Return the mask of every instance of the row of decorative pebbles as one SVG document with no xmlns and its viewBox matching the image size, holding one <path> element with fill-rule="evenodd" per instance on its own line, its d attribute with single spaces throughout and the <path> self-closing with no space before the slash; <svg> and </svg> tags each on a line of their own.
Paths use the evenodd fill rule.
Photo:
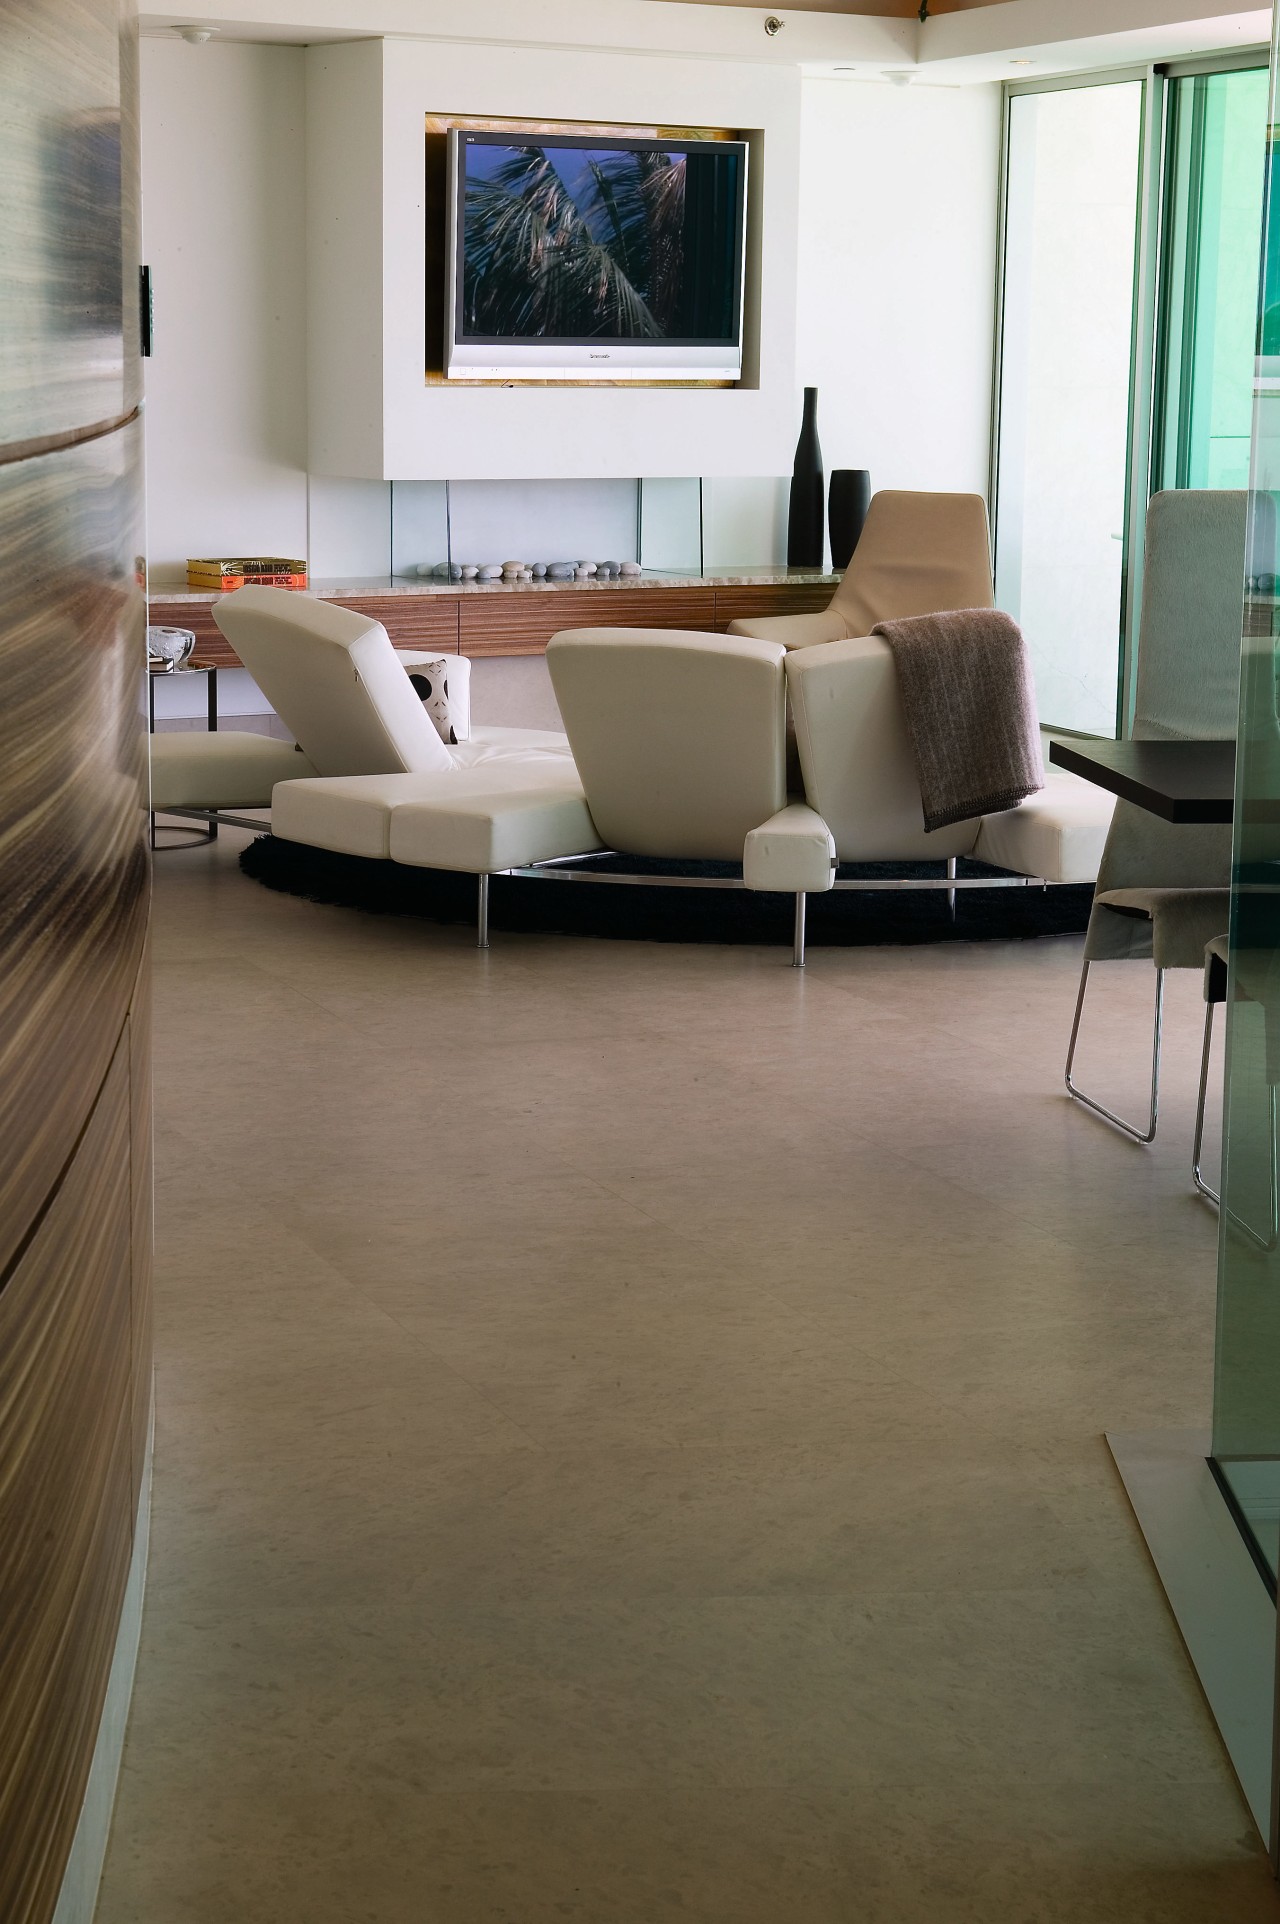
<svg viewBox="0 0 1280 1924">
<path fill-rule="evenodd" d="M 420 564 L 415 571 L 419 577 L 455 582 L 475 580 L 479 582 L 547 580 L 561 582 L 592 579 L 609 580 L 639 576 L 642 568 L 632 560 L 623 562 L 582 560 L 577 562 L 528 563 L 521 561 L 481 564 L 465 564 L 445 562 Z"/>
</svg>

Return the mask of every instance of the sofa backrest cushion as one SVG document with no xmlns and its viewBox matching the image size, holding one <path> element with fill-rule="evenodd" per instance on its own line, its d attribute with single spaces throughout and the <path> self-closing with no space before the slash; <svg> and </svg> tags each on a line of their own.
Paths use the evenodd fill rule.
<svg viewBox="0 0 1280 1924">
<path fill-rule="evenodd" d="M 990 608 L 994 603 L 988 520 L 984 500 L 976 494 L 886 491 L 874 495 L 858 545 L 831 604 L 845 622 L 849 637 L 867 636 L 878 621 L 971 608 Z"/>
<path fill-rule="evenodd" d="M 589 629 L 558 633 L 548 644 L 546 662 L 597 833 L 608 846 L 643 856 L 741 861 L 745 836 L 780 810 L 786 799 L 785 650 L 777 643 L 721 635 L 638 629 Z"/>
<path fill-rule="evenodd" d="M 449 751 L 426 714 L 382 625 L 335 604 L 283 589 L 246 586 L 214 605 L 214 619 L 261 690 L 321 776 L 414 773 L 452 766 Z"/>
<path fill-rule="evenodd" d="M 841 862 L 938 859 L 971 852 L 980 828 L 980 818 L 926 833 L 921 796 L 892 654 L 884 638 L 869 635 L 789 651 L 785 671 L 807 801 L 829 825 Z"/>
</svg>

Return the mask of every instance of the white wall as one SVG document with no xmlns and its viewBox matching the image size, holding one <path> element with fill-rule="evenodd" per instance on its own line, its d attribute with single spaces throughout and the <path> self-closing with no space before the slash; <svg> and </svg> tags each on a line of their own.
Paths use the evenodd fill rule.
<svg viewBox="0 0 1280 1924">
<path fill-rule="evenodd" d="M 181 580 L 189 554 L 250 552 L 304 555 L 308 546 L 305 393 L 305 224 L 303 55 L 300 49 L 230 44 L 195 48 L 175 39 L 141 42 L 144 255 L 154 269 L 155 349 L 146 371 L 148 536 L 155 580 Z"/>
<path fill-rule="evenodd" d="M 188 554 L 243 550 L 305 554 L 315 576 L 383 574 L 390 568 L 391 516 L 387 483 L 306 474 L 304 49 L 228 42 L 193 48 L 172 38 L 142 42 L 144 214 L 147 252 L 156 277 L 156 353 L 147 370 L 149 549 L 156 584 L 180 582 Z M 876 486 L 986 487 L 998 154 L 998 89 L 892 88 L 885 84 L 806 77 L 801 84 L 799 256 L 794 285 L 799 345 L 792 413 L 798 431 L 801 384 L 820 389 L 820 429 L 827 466 L 868 466 Z M 780 559 L 785 489 L 722 478 L 707 493 L 708 565 Z"/>
<path fill-rule="evenodd" d="M 868 467 L 874 487 L 988 491 L 1001 93 L 995 85 L 949 88 L 812 78 L 803 91 L 797 371 L 799 382 L 819 388 L 819 431 L 826 467 Z"/>
</svg>

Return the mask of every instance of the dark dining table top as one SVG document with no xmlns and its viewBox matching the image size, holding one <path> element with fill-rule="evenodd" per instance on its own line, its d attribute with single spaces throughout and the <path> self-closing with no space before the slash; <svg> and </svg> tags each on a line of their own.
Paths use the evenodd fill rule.
<svg viewBox="0 0 1280 1924">
<path fill-rule="evenodd" d="M 1229 823 L 1233 820 L 1236 748 L 1235 740 L 1172 740 L 1116 741 L 1053 738 L 1050 742 L 1049 761 L 1172 823 Z"/>
</svg>

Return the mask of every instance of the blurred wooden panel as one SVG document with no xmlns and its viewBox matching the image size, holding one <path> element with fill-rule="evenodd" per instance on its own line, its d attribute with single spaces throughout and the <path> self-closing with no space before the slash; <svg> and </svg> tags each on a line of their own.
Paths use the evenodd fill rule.
<svg viewBox="0 0 1280 1924">
<path fill-rule="evenodd" d="M 822 611 L 828 606 L 835 590 L 833 583 L 798 583 L 794 585 L 781 583 L 756 586 L 721 587 L 716 589 L 715 628 L 723 632 L 733 620 L 762 618 Z"/>
<path fill-rule="evenodd" d="M 96 1740 L 131 1555 L 132 1497 L 130 1378 L 130 1067 L 126 1040 L 116 1054 L 67 1173 L 0 1294 L 0 1597 L 0 1916 L 6 1924 L 47 1924 L 53 1914 Z"/>
<path fill-rule="evenodd" d="M 55 1185 L 89 1113 L 122 1029 L 139 966 L 148 905 L 149 873 L 146 839 L 144 605 L 133 575 L 137 530 L 139 430 L 136 426 L 56 454 L 0 468 L 0 835 L 0 1274 L 31 1219 Z"/>
<path fill-rule="evenodd" d="M 130 412 L 143 402 L 142 316 L 138 278 L 142 257 L 140 88 L 138 23 L 135 9 L 117 0 L 123 9 L 118 34 L 119 59 L 121 171 L 122 371 L 122 413 Z"/>
<path fill-rule="evenodd" d="M 136 145 L 131 125 L 122 131 L 122 85 L 131 86 L 132 28 L 123 29 L 119 0 L 5 0 L 0 7 L 0 160 L 0 451 L 123 418 L 138 399 L 138 370 L 125 350 L 126 315 L 131 336 L 137 300 L 136 216 L 126 219 L 125 171 L 134 169 Z"/>
<path fill-rule="evenodd" d="M 153 1177 L 151 956 L 149 943 L 144 950 L 128 1018 L 130 1098 L 131 1311 L 132 1503 L 136 1512 L 146 1458 L 152 1390 Z"/>
<path fill-rule="evenodd" d="M 715 589 L 691 585 L 687 588 L 555 589 L 465 597 L 461 598 L 461 653 L 472 657 L 542 654 L 550 637 L 561 630 L 590 627 L 649 627 L 671 629 L 708 630 L 715 620 Z"/>
</svg>

